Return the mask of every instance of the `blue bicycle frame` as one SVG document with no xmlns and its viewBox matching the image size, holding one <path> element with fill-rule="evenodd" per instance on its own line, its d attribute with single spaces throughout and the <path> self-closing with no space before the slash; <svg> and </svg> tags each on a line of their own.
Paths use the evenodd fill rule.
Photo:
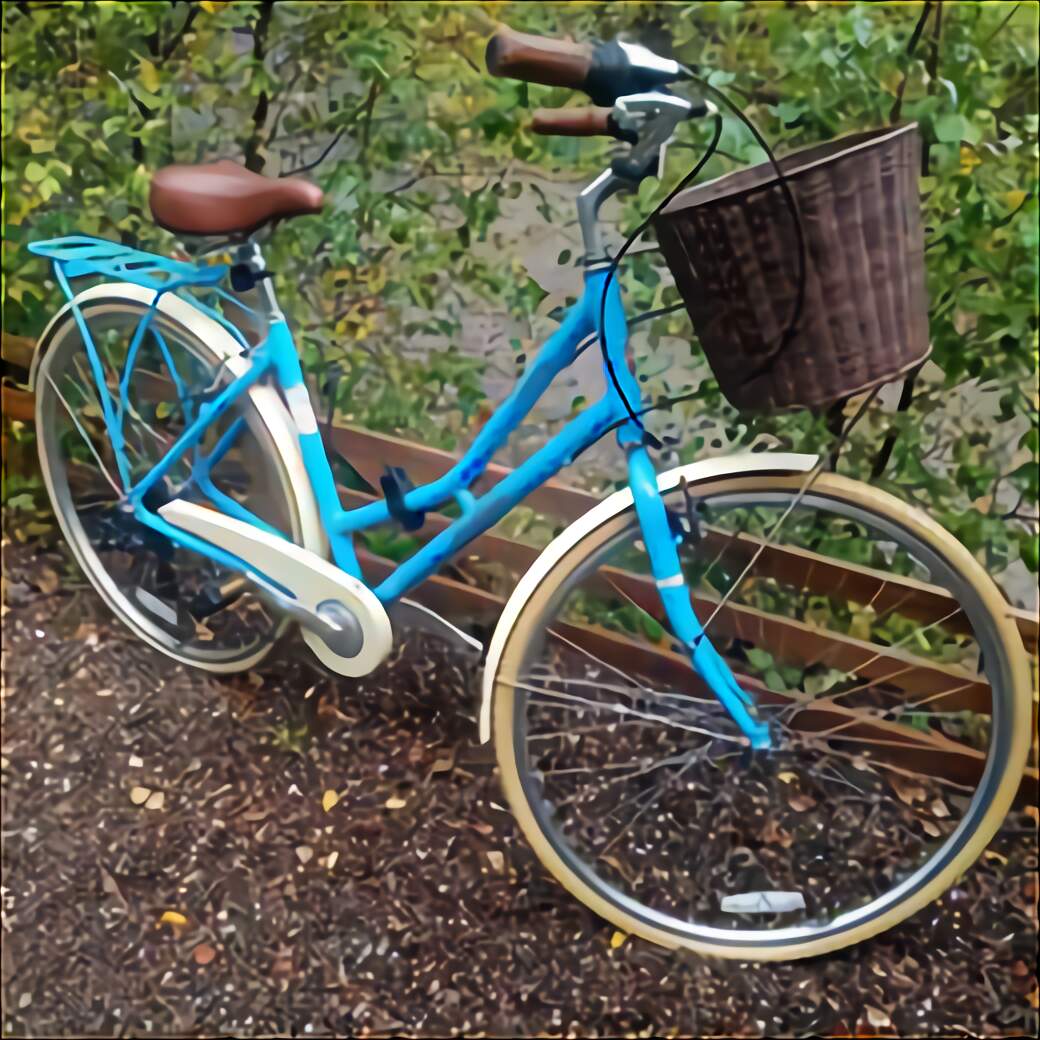
<svg viewBox="0 0 1040 1040">
<path fill-rule="evenodd" d="M 235 572 L 256 571 L 232 554 L 171 524 L 145 504 L 146 495 L 189 452 L 193 452 L 190 480 L 225 513 L 269 531 L 275 530 L 213 485 L 209 471 L 232 446 L 245 421 L 233 422 L 207 455 L 197 449 L 208 428 L 258 381 L 271 377 L 284 394 L 295 423 L 303 459 L 335 562 L 341 569 L 364 581 L 351 536 L 393 518 L 386 500 L 344 510 L 310 402 L 292 335 L 270 291 L 267 336 L 258 346 L 249 347 L 241 333 L 220 312 L 189 294 L 186 298 L 233 331 L 248 357 L 248 368 L 192 414 L 185 400 L 186 428 L 146 476 L 131 485 L 122 432 L 130 371 L 163 293 L 201 286 L 240 307 L 242 303 L 218 286 L 228 269 L 222 265 L 196 267 L 103 241 L 79 236 L 31 244 L 31 251 L 52 259 L 58 280 L 71 302 L 90 360 L 127 499 L 140 522 Z M 612 427 L 627 457 L 629 482 L 652 570 L 672 632 L 689 650 L 692 663 L 755 747 L 769 746 L 768 730 L 747 712 L 752 699 L 741 689 L 724 660 L 702 633 L 679 562 L 678 539 L 669 522 L 643 436 L 610 378 L 600 399 L 581 412 L 530 458 L 479 498 L 470 491 L 497 451 L 530 412 L 555 377 L 573 362 L 591 335 L 602 336 L 622 393 L 633 404 L 642 398 L 626 360 L 627 327 L 617 280 L 607 283 L 608 265 L 587 268 L 583 294 L 457 463 L 439 479 L 407 491 L 402 502 L 407 511 L 426 512 L 454 499 L 462 514 L 401 564 L 373 592 L 387 606 L 421 583 Z M 156 297 L 131 338 L 117 405 L 113 407 L 94 344 L 67 280 L 83 273 L 116 276 L 155 289 Z M 151 328 L 180 393 L 179 376 L 157 328 Z M 599 327 L 600 305 L 606 291 L 603 329 Z"/>
</svg>

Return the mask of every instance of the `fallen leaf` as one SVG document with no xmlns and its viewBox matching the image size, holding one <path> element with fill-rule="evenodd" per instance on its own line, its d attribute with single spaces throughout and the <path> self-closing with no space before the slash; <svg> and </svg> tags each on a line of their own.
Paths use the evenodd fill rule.
<svg viewBox="0 0 1040 1040">
<path fill-rule="evenodd" d="M 36 584 L 43 593 L 48 595 L 54 593 L 60 585 L 60 577 L 56 572 L 47 567 L 41 567 L 36 576 Z"/>
<path fill-rule="evenodd" d="M 331 871 L 335 866 L 339 855 L 338 851 L 334 851 L 327 857 L 326 864 L 327 869 Z"/>
<path fill-rule="evenodd" d="M 891 1020 L 885 1012 L 866 1004 L 865 1008 L 869 1024 L 874 1028 L 881 1028 L 891 1026 Z"/>
<path fill-rule="evenodd" d="M 177 911 L 171 910 L 166 910 L 162 915 L 160 919 L 160 923 L 164 923 L 176 927 L 181 927 L 188 924 L 188 918 L 183 914 Z"/>
<path fill-rule="evenodd" d="M 133 768 L 138 768 L 143 767 L 144 764 L 142 759 L 135 755 L 130 755 L 128 765 Z"/>
<path fill-rule="evenodd" d="M 944 818 L 950 815 L 948 808 L 941 798 L 936 798 L 931 804 L 931 810 L 934 816 L 940 818 Z"/>
<path fill-rule="evenodd" d="M 774 819 L 771 816 L 767 821 L 764 829 L 760 838 L 767 844 L 777 844 L 784 848 L 790 848 L 793 843 L 793 837 L 787 832 L 777 825 Z"/>
<path fill-rule="evenodd" d="M 305 864 L 309 862 L 313 856 L 313 850 L 310 846 L 302 845 L 295 849 L 296 854 L 301 863 Z"/>
<path fill-rule="evenodd" d="M 18 1003 L 18 1008 L 23 1009 L 29 1006 L 32 1002 L 32 994 L 28 992 L 21 993 Z"/>
<path fill-rule="evenodd" d="M 908 805 L 912 805 L 918 801 L 924 801 L 928 795 L 925 788 L 911 781 L 894 774 L 889 777 L 890 784 L 901 801 Z"/>
<path fill-rule="evenodd" d="M 788 801 L 789 806 L 797 812 L 802 812 L 814 807 L 817 803 L 810 795 L 800 793 L 792 796 Z"/>
<path fill-rule="evenodd" d="M 136 786 L 130 790 L 130 800 L 136 805 L 143 805 L 153 793 L 147 788 Z"/>
<path fill-rule="evenodd" d="M 405 807 L 407 804 L 407 800 L 392 795 L 385 803 L 385 808 L 393 810 L 399 809 Z"/>
<path fill-rule="evenodd" d="M 621 946 L 627 939 L 627 934 L 617 930 L 613 932 L 610 942 L 611 949 L 615 949 Z"/>
<path fill-rule="evenodd" d="M 924 818 L 921 822 L 923 828 L 928 835 L 932 837 L 941 837 L 942 833 L 941 829 L 936 824 L 930 820 Z"/>
<path fill-rule="evenodd" d="M 193 952 L 193 957 L 196 963 L 200 965 L 206 965 L 213 961 L 216 956 L 216 950 L 208 944 L 202 943 L 195 948 Z"/>
<path fill-rule="evenodd" d="M 792 782 L 797 778 L 795 773 L 787 771 L 783 771 L 777 774 L 777 778 L 783 783 L 788 784 Z"/>
<path fill-rule="evenodd" d="M 488 859 L 493 869 L 497 872 L 501 873 L 504 869 L 504 856 L 501 851 L 491 850 L 486 853 Z"/>
<path fill-rule="evenodd" d="M 339 795 L 335 790 L 327 789 L 324 793 L 322 799 L 322 804 L 323 810 L 327 813 L 339 802 Z"/>
<path fill-rule="evenodd" d="M 109 688 L 103 688 L 96 691 L 96 696 L 101 697 L 107 697 L 112 696 L 113 691 Z"/>
<path fill-rule="evenodd" d="M 162 791 L 158 791 L 151 793 L 144 805 L 147 810 L 160 810 L 164 807 L 165 796 Z"/>
<path fill-rule="evenodd" d="M 115 878 L 104 867 L 99 864 L 99 869 L 101 874 L 103 891 L 107 894 L 111 895 L 118 900 L 125 910 L 129 908 L 128 904 Z"/>
</svg>

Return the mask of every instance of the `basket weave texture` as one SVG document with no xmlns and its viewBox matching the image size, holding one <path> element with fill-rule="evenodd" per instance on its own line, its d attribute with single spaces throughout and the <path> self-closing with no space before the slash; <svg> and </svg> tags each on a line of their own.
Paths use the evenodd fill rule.
<svg viewBox="0 0 1040 1040">
<path fill-rule="evenodd" d="M 806 246 L 806 285 L 801 316 L 793 333 L 783 341 L 795 309 L 799 264 L 796 225 L 771 163 L 741 170 L 680 193 L 654 221 L 658 239 L 709 362 L 727 399 L 741 410 L 772 411 L 798 407 L 820 408 L 892 379 L 920 363 L 930 353 L 923 241 L 918 188 L 921 145 L 916 124 L 860 133 L 794 152 L 778 160 L 799 210 Z"/>
</svg>

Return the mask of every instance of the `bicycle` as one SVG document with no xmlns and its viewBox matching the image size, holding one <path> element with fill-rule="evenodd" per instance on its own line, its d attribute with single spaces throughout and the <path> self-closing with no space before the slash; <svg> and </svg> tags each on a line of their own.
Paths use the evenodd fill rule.
<svg viewBox="0 0 1040 1040">
<path fill-rule="evenodd" d="M 636 411 L 640 388 L 626 361 L 627 321 L 597 220 L 604 200 L 656 173 L 676 128 L 711 109 L 667 90 L 684 75 L 678 63 L 621 40 L 593 48 L 500 30 L 489 44 L 488 65 L 494 74 L 585 90 L 601 108 L 537 113 L 535 128 L 545 133 L 611 135 L 630 147 L 579 194 L 578 215 L 585 246 L 584 293 L 455 466 L 434 482 L 414 488 L 401 471 L 387 470 L 380 500 L 343 509 L 294 345 L 255 234 L 274 221 L 321 211 L 321 191 L 300 177 L 272 180 L 229 162 L 164 168 L 153 177 L 151 208 L 157 222 L 180 235 L 212 236 L 232 243 L 232 263 L 185 262 L 82 235 L 34 243 L 31 251 L 49 259 L 68 301 L 41 335 L 32 370 L 42 471 L 56 516 L 77 561 L 109 606 L 138 636 L 172 658 L 219 674 L 248 669 L 293 622 L 324 666 L 347 677 L 371 673 L 391 651 L 394 621 L 408 620 L 470 649 L 483 649 L 471 636 L 407 598 L 408 593 L 609 430 L 626 455 L 629 483 L 565 529 L 539 555 L 513 591 L 487 648 L 479 714 L 480 740 L 494 740 L 505 794 L 542 864 L 576 897 L 619 928 L 666 946 L 744 960 L 804 957 L 847 946 L 902 921 L 944 892 L 980 854 L 1011 805 L 1027 758 L 1031 700 L 1026 656 L 1007 604 L 978 562 L 934 521 L 888 494 L 828 471 L 816 455 L 756 452 L 703 460 L 657 474 Z M 518 469 L 478 497 L 469 490 L 551 382 L 598 336 L 605 346 L 605 390 Z M 454 500 L 460 515 L 377 584 L 367 583 L 352 536 L 381 523 L 420 530 L 426 513 Z M 102 282 L 75 293 L 69 282 L 89 275 Z"/>
</svg>

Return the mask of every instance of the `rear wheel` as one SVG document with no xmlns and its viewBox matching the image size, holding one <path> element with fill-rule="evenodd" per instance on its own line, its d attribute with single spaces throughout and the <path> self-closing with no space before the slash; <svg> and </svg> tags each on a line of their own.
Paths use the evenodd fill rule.
<svg viewBox="0 0 1040 1040">
<path fill-rule="evenodd" d="M 171 657 L 214 672 L 234 672 L 253 666 L 267 653 L 285 622 L 249 590 L 244 579 L 197 553 L 176 547 L 162 534 L 139 522 L 126 506 L 124 483 L 104 420 L 98 386 L 74 314 L 70 311 L 47 332 L 36 378 L 37 435 L 42 472 L 58 522 L 79 565 L 110 607 L 136 634 Z M 119 407 L 121 380 L 127 385 L 122 424 L 131 481 L 136 482 L 158 462 L 197 414 L 202 401 L 233 378 L 222 357 L 185 326 L 157 310 L 128 374 L 125 367 L 133 333 L 149 308 L 134 300 L 100 297 L 80 305 L 96 349 L 110 402 Z M 299 519 L 288 477 L 259 414 L 247 394 L 210 427 L 197 450 L 207 455 L 227 433 L 231 446 L 210 471 L 211 488 L 299 543 Z M 199 482 L 190 450 L 145 497 L 151 512 L 177 496 L 213 505 Z"/>
<path fill-rule="evenodd" d="M 700 619 L 771 728 L 774 749 L 755 753 L 666 630 L 637 519 L 631 507 L 605 520 L 564 555 L 533 590 L 507 637 L 494 678 L 493 724 L 498 759 L 509 804 L 543 863 L 572 893 L 619 927 L 663 944 L 739 959 L 787 959 L 818 954 L 854 943 L 896 924 L 935 898 L 980 854 L 1010 807 L 1028 754 L 1031 700 L 1026 656 L 1002 595 L 972 556 L 936 524 L 888 495 L 833 475 L 819 475 L 800 499 L 806 475 L 725 477 L 664 495 L 682 542 L 681 559 Z"/>
</svg>

